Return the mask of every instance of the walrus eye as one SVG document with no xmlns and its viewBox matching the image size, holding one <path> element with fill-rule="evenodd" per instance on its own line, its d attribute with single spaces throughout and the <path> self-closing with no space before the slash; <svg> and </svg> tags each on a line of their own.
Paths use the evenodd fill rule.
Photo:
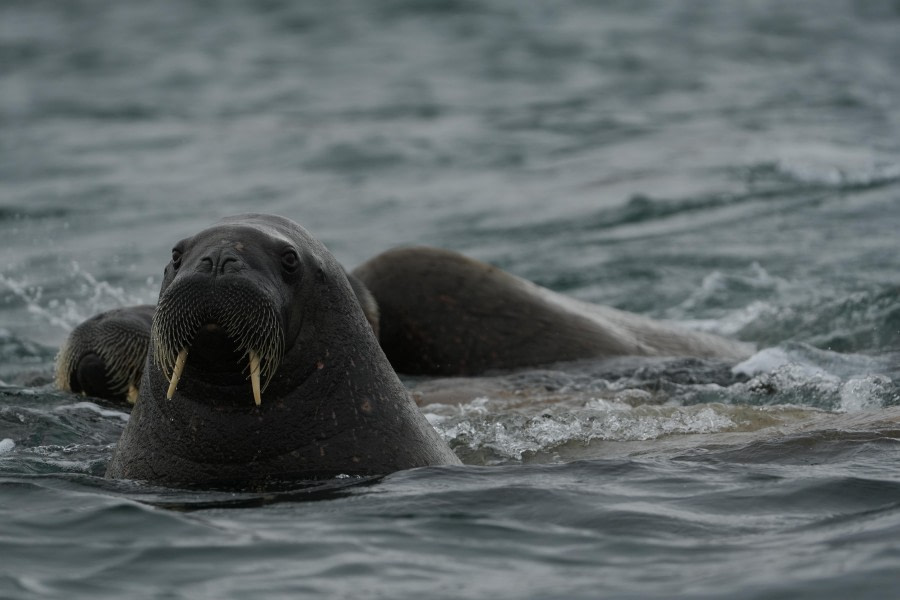
<svg viewBox="0 0 900 600">
<path fill-rule="evenodd" d="M 289 273 L 294 273 L 300 266 L 299 258 L 296 252 L 292 249 L 285 251 L 282 255 L 282 265 L 285 271 Z"/>
<path fill-rule="evenodd" d="M 181 265 L 181 257 L 182 259 L 181 252 L 177 249 L 172 249 L 172 263 L 173 267 L 176 272 Z"/>
</svg>

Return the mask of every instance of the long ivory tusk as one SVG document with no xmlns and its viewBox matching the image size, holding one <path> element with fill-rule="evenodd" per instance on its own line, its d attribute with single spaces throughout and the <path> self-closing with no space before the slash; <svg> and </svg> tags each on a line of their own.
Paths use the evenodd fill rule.
<svg viewBox="0 0 900 600">
<path fill-rule="evenodd" d="M 259 355 L 253 349 L 249 350 L 250 375 L 255 404 L 259 407 L 261 404 L 260 375 L 260 360 Z"/>
<path fill-rule="evenodd" d="M 171 399 L 174 394 L 178 383 L 182 375 L 188 352 L 187 348 L 183 348 L 179 353 L 176 359 L 174 370 L 172 375 L 167 393 L 167 399 Z"/>
</svg>

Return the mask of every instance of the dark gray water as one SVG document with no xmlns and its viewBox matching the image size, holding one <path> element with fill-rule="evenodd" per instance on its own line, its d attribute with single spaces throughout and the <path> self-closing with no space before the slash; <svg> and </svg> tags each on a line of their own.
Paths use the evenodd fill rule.
<svg viewBox="0 0 900 600">
<path fill-rule="evenodd" d="M 900 4 L 887 1 L 611 2 L 543 1 L 136 2 L 9 0 L 0 8 L 0 598 L 670 598 L 887 598 L 900 584 L 900 99 Z M 250 211 L 276 212 L 300 221 L 349 268 L 396 244 L 425 243 L 459 250 L 563 293 L 753 342 L 760 352 L 739 366 L 681 360 L 587 363 L 470 380 L 407 379 L 428 417 L 467 465 L 400 472 L 379 480 L 336 479 L 264 495 L 180 491 L 101 479 L 127 415 L 115 406 L 55 391 L 49 383 L 56 349 L 72 326 L 101 309 L 154 301 L 171 244 L 226 215 Z"/>
</svg>

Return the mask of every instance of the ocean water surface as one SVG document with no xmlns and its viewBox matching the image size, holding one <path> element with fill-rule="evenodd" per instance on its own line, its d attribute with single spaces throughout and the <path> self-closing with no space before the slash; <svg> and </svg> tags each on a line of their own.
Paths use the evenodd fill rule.
<svg viewBox="0 0 900 600">
<path fill-rule="evenodd" d="M 900 5 L 890 1 L 615 2 L 479 0 L 288 2 L 7 1 L 0 8 L 0 598 L 393 598 L 887 598 L 896 595 L 900 579 L 900 110 Z M 281 214 L 304 224 L 348 269 L 395 245 L 427 244 L 458 250 L 568 295 L 754 343 L 759 351 L 739 365 L 690 358 L 590 361 L 466 379 L 403 377 L 428 418 L 466 465 L 418 469 L 370 479 L 341 478 L 260 493 L 186 491 L 102 478 L 128 413 L 119 406 L 54 390 L 51 377 L 57 348 L 74 326 L 97 311 L 154 301 L 172 244 L 227 215 L 253 211 Z"/>
</svg>

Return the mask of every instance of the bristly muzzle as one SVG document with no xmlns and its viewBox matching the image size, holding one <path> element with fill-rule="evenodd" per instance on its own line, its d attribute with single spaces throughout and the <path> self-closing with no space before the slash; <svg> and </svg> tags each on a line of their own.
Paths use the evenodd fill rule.
<svg viewBox="0 0 900 600">
<path fill-rule="evenodd" d="M 101 323 L 89 319 L 81 324 L 69 337 L 61 347 L 56 360 L 55 384 L 62 390 L 84 392 L 72 385 L 81 359 L 87 354 L 95 353 L 100 357 L 107 375 L 108 391 L 114 395 L 125 397 L 130 404 L 134 404 L 138 396 L 138 388 L 146 356 L 147 338 L 146 332 L 131 324 L 108 320 Z"/>
<path fill-rule="evenodd" d="M 167 398 L 172 397 L 183 372 L 189 350 L 202 327 L 212 325 L 220 327 L 226 336 L 234 341 L 236 350 L 249 364 L 249 375 L 252 385 L 254 400 L 258 406 L 261 402 L 261 393 L 267 386 L 281 362 L 285 345 L 283 324 L 276 306 L 250 282 L 232 281 L 225 285 L 212 285 L 187 278 L 170 286 L 161 297 L 152 324 L 151 337 L 155 362 L 170 382 Z"/>
</svg>

